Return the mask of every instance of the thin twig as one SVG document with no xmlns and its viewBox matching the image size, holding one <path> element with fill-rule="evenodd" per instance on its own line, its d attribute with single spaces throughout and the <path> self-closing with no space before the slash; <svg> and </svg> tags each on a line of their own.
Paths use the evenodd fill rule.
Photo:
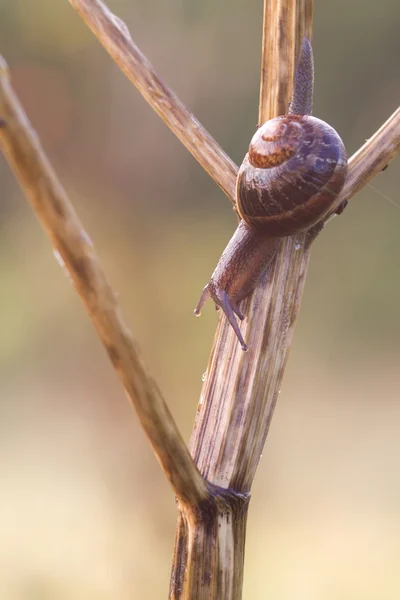
<svg viewBox="0 0 400 600">
<path fill-rule="evenodd" d="M 235 187 L 238 168 L 201 124 L 187 109 L 177 96 L 162 80 L 156 73 L 152 65 L 133 42 L 126 24 L 119 18 L 113 14 L 101 0 L 68 0 L 114 60 L 151 106 L 221 188 L 230 199 L 235 204 Z"/>
<path fill-rule="evenodd" d="M 136 411 L 158 459 L 179 501 L 185 505 L 198 504 L 208 497 L 208 488 L 195 465 L 155 382 L 147 372 L 136 343 L 124 322 L 114 292 L 106 278 L 92 244 L 46 156 L 9 82 L 8 71 L 5 61 L 0 56 L 0 145 L 37 217 L 50 239 L 54 250 L 61 258 L 78 292 Z"/>
<path fill-rule="evenodd" d="M 349 170 L 345 185 L 338 201 L 338 203 L 352 198 L 362 189 L 392 161 L 400 151 L 400 106 L 380 128 L 349 160 Z"/>
</svg>

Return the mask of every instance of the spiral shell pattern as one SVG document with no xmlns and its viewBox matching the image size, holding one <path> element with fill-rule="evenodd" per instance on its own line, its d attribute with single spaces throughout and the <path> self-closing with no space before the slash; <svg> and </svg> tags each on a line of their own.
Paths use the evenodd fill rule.
<svg viewBox="0 0 400 600">
<path fill-rule="evenodd" d="M 268 121 L 258 129 L 251 141 L 248 153 L 245 158 L 239 171 L 237 182 L 237 206 L 242 219 L 250 226 L 270 236 L 288 236 L 307 229 L 323 218 L 332 208 L 338 195 L 342 189 L 347 175 L 347 155 L 341 138 L 333 128 L 323 121 L 309 115 L 285 115 Z"/>
</svg>

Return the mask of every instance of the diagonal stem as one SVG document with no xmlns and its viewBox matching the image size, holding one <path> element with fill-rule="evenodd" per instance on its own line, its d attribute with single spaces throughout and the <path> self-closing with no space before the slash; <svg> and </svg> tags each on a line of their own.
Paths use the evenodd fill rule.
<svg viewBox="0 0 400 600">
<path fill-rule="evenodd" d="M 116 371 L 138 415 L 155 453 L 180 503 L 185 506 L 199 505 L 209 496 L 209 490 L 192 459 L 156 383 L 147 371 L 136 343 L 124 322 L 115 294 L 106 278 L 92 244 L 43 150 L 19 102 L 10 85 L 7 66 L 0 55 L 0 145 L 37 217 L 48 236 L 54 249 L 68 272 Z"/>
<path fill-rule="evenodd" d="M 360 191 L 396 157 L 400 150 L 400 106 L 395 111 L 381 127 L 366 142 L 349 160 L 349 171 L 344 188 L 338 200 L 338 205 L 344 200 L 350 200 Z"/>
<path fill-rule="evenodd" d="M 114 60 L 151 106 L 221 188 L 234 204 L 235 200 L 235 187 L 237 168 L 235 164 L 200 123 L 188 110 L 173 91 L 168 87 L 156 73 L 152 65 L 135 44 L 124 22 L 113 14 L 101 0 L 68 0 Z"/>
</svg>

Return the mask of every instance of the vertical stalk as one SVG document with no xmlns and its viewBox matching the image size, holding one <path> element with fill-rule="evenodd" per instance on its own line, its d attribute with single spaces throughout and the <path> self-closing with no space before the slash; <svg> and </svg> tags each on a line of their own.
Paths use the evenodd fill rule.
<svg viewBox="0 0 400 600">
<path fill-rule="evenodd" d="M 299 238 L 287 240 L 268 277 L 264 277 L 257 289 L 247 301 L 246 314 L 250 315 L 243 332 L 251 347 L 247 353 L 243 353 L 232 330 L 224 318 L 220 320 L 211 354 L 190 443 L 190 450 L 200 471 L 210 484 L 210 499 L 201 506 L 180 507 L 171 577 L 170 598 L 176 600 L 241 600 L 242 592 L 246 521 L 250 490 L 265 441 L 282 380 L 300 301 L 309 254 L 304 235 Z M 311 39 L 313 0 L 265 0 L 259 116 L 259 123 L 278 115 L 286 113 L 291 94 L 296 53 L 305 34 Z"/>
<path fill-rule="evenodd" d="M 200 600 L 240 600 L 242 593 L 245 535 L 248 501 L 248 496 L 239 495 L 227 490 L 214 489 L 211 493 L 209 502 L 189 510 L 185 508 L 181 510 L 178 519 L 169 596 L 171 599 Z"/>
</svg>

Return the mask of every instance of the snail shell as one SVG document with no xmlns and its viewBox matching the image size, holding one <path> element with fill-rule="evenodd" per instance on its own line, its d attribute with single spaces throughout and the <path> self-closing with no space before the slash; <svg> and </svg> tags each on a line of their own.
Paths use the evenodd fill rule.
<svg viewBox="0 0 400 600">
<path fill-rule="evenodd" d="M 237 183 L 237 207 L 241 217 L 249 227 L 272 237 L 289 236 L 309 228 L 323 218 L 332 208 L 344 184 L 347 172 L 347 155 L 341 138 L 331 126 L 321 120 L 309 115 L 289 115 L 272 119 L 259 128 L 251 140 L 249 151 L 245 158 L 239 171 Z"/>
</svg>

